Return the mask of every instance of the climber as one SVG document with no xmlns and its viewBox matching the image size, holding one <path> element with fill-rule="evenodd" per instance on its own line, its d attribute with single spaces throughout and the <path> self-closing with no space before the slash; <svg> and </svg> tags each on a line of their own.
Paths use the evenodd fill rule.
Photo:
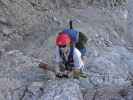
<svg viewBox="0 0 133 100">
<path fill-rule="evenodd" d="M 79 77 L 77 76 L 81 75 L 82 71 L 81 69 L 83 68 L 85 63 L 84 59 L 86 51 L 85 44 L 87 41 L 87 37 L 81 32 L 76 31 L 78 30 L 73 29 L 72 22 L 73 24 L 73 20 L 70 20 L 69 23 L 70 27 L 69 29 L 65 29 L 61 32 L 59 34 L 57 37 L 56 42 L 57 48 L 56 55 L 55 59 L 56 57 L 56 63 L 58 63 L 56 67 L 57 67 L 58 70 L 55 72 L 59 72 L 59 69 L 64 70 L 63 74 L 61 73 L 59 73 L 56 75 L 60 77 L 64 75 L 67 76 L 71 76 L 72 73 L 74 76 L 75 77 Z M 58 67 L 59 65 L 60 67 L 60 68 Z"/>
<path fill-rule="evenodd" d="M 63 32 L 62 32 L 57 36 L 56 41 L 56 46 L 57 44 L 56 51 L 55 59 L 56 65 L 55 63 L 56 69 L 56 75 L 57 77 L 61 77 L 66 76 L 64 77 L 69 77 L 74 76 L 72 77 L 78 78 L 80 74 L 81 70 L 84 66 L 84 64 L 82 60 L 80 51 L 75 47 L 73 46 L 71 46 L 71 39 L 70 37 L 67 33 Z"/>
</svg>

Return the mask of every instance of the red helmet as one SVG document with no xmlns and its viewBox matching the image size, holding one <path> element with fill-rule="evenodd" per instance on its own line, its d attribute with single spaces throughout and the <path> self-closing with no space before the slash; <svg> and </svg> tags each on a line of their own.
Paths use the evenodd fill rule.
<svg viewBox="0 0 133 100">
<path fill-rule="evenodd" d="M 63 32 L 61 33 L 59 33 L 59 35 L 56 39 L 56 45 L 61 46 L 70 44 L 71 40 L 68 34 Z"/>
</svg>

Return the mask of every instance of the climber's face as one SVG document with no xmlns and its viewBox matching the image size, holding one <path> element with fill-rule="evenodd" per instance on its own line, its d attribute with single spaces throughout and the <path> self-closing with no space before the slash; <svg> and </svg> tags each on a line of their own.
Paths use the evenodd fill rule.
<svg viewBox="0 0 133 100">
<path fill-rule="evenodd" d="M 68 50 L 69 49 L 69 45 L 65 45 L 63 46 L 59 46 L 59 48 L 60 48 L 62 52 L 66 53 Z"/>
</svg>

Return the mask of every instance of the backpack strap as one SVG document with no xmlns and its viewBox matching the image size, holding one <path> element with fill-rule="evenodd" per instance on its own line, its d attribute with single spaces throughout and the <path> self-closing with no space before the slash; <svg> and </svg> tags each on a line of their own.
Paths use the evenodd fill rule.
<svg viewBox="0 0 133 100">
<path fill-rule="evenodd" d="M 72 47 L 71 46 L 70 51 L 68 58 L 67 67 L 66 65 L 66 70 L 70 70 L 71 71 L 74 66 L 74 61 L 73 57 L 74 51 L 74 47 Z"/>
<path fill-rule="evenodd" d="M 64 64 L 66 65 L 67 62 L 65 58 L 65 57 L 60 48 L 59 47 L 59 52 L 61 59 L 62 57 L 63 63 Z"/>
<path fill-rule="evenodd" d="M 73 60 L 74 47 L 72 47 L 71 46 L 70 51 L 68 58 L 68 62 L 70 62 L 70 64 Z"/>
</svg>

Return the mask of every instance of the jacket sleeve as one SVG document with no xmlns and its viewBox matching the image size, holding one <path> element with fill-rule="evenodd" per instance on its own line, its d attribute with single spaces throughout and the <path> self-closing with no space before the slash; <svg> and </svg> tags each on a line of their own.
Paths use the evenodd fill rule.
<svg viewBox="0 0 133 100">
<path fill-rule="evenodd" d="M 74 59 L 74 68 L 77 69 L 81 69 L 84 65 L 82 60 L 80 51 L 76 48 L 74 50 L 73 61 Z"/>
</svg>

